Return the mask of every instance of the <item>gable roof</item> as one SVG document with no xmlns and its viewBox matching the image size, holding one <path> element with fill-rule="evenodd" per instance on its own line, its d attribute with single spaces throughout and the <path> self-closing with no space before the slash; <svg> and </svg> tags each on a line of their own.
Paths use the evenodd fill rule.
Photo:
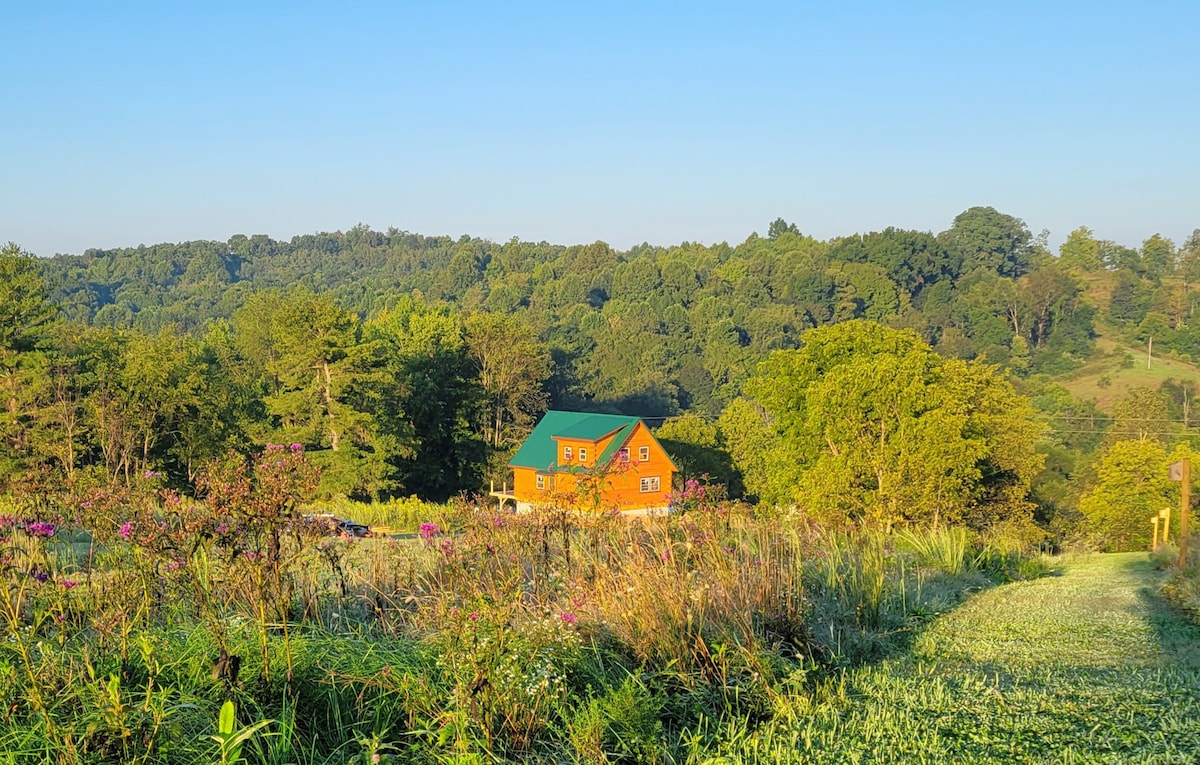
<svg viewBox="0 0 1200 765">
<path fill-rule="evenodd" d="M 531 468 L 544 471 L 557 463 L 558 455 L 557 439 L 562 438 L 594 442 L 615 433 L 613 440 L 597 460 L 600 465 L 610 459 L 633 432 L 640 421 L 638 417 L 561 411 L 548 411 L 509 462 L 510 466 Z"/>
</svg>

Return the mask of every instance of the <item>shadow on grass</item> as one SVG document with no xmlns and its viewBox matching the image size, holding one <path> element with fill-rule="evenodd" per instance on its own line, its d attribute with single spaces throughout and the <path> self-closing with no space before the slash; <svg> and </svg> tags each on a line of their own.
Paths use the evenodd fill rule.
<svg viewBox="0 0 1200 765">
<path fill-rule="evenodd" d="M 1139 601 L 1145 608 L 1148 623 L 1154 633 L 1165 664 L 1200 672 L 1200 626 L 1191 621 L 1187 615 L 1174 608 L 1162 596 L 1159 589 L 1170 572 L 1155 570 L 1152 561 L 1131 562 L 1130 567 L 1144 568 L 1148 581 L 1138 592 Z"/>
</svg>

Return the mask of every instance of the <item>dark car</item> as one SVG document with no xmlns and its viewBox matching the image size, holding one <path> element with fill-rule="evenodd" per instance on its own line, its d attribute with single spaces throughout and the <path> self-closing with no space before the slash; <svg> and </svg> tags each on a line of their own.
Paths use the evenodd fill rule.
<svg viewBox="0 0 1200 765">
<path fill-rule="evenodd" d="M 331 514 L 304 515 L 305 522 L 321 525 L 329 530 L 329 534 L 359 538 L 372 536 L 369 526 L 350 520 L 339 518 Z"/>
</svg>

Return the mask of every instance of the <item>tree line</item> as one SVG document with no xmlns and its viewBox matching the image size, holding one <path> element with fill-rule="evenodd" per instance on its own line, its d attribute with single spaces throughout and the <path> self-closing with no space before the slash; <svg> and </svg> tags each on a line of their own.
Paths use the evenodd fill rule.
<svg viewBox="0 0 1200 765">
<path fill-rule="evenodd" d="M 1044 519 L 1079 500 L 1109 423 L 1091 402 L 1074 400 L 1055 380 L 1094 355 L 1097 329 L 1186 358 L 1200 353 L 1194 286 L 1200 275 L 1200 234 L 1178 246 L 1157 234 L 1136 249 L 1098 240 L 1086 227 L 1073 232 L 1055 254 L 1016 217 L 976 206 L 938 234 L 892 228 L 819 242 L 781 218 L 740 244 L 612 247 L 425 236 L 360 227 L 278 241 L 260 235 L 33 259 L 12 245 L 3 256 L 12 322 L 2 340 L 4 474 L 13 476 L 51 470 L 69 479 L 124 480 L 150 469 L 186 485 L 212 456 L 269 442 L 301 443 L 323 466 L 323 491 L 365 498 L 400 493 L 439 498 L 479 488 L 486 476 L 500 476 L 508 454 L 546 407 L 616 411 L 667 421 L 662 436 L 737 492 L 779 503 L 819 495 L 829 512 L 877 514 L 903 522 L 917 498 L 901 493 L 905 484 L 938 487 L 936 499 L 919 498 L 939 518 L 988 513 L 987 507 L 1034 508 Z M 863 403 L 827 381 L 843 373 L 860 388 L 871 379 L 897 396 L 924 390 L 925 401 L 905 403 L 924 425 L 937 421 L 961 436 L 960 457 L 937 468 L 899 445 L 937 442 L 932 431 L 906 431 L 897 411 L 876 451 L 835 449 L 829 443 L 871 440 L 851 426 L 837 438 L 813 424 Z M 845 370 L 811 376 L 811 355 L 821 343 L 856 347 Z M 1017 424 L 1066 416 L 1093 423 L 1070 434 L 1035 432 Z M 1007 411 L 1008 426 L 1038 452 L 1017 454 L 994 427 Z M 1164 396 L 1168 405 L 1191 394 L 1184 381 Z M 839 492 L 820 482 L 836 476 L 854 488 Z"/>
</svg>

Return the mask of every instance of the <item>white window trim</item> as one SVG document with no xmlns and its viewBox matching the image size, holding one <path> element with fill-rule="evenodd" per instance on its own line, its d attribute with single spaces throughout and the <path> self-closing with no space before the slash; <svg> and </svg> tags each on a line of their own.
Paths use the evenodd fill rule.
<svg viewBox="0 0 1200 765">
<path fill-rule="evenodd" d="M 651 493 L 661 491 L 661 484 L 660 477 L 656 476 L 647 476 L 640 479 L 640 493 Z"/>
<path fill-rule="evenodd" d="M 628 463 L 630 458 L 630 451 L 628 447 L 621 447 L 618 451 L 618 461 L 624 463 Z"/>
<path fill-rule="evenodd" d="M 647 461 L 649 458 L 649 454 L 650 450 L 649 446 L 640 446 L 638 454 L 639 454 L 639 461 Z"/>
<path fill-rule="evenodd" d="M 539 490 L 545 490 L 545 476 L 540 474 L 536 475 L 536 488 Z"/>
<path fill-rule="evenodd" d="M 583 462 L 587 460 L 587 447 L 580 447 L 578 451 L 578 457 L 579 461 Z"/>
<path fill-rule="evenodd" d="M 573 457 L 573 448 L 570 446 L 563 446 L 563 458 L 564 462 L 568 462 L 572 461 Z"/>
</svg>

